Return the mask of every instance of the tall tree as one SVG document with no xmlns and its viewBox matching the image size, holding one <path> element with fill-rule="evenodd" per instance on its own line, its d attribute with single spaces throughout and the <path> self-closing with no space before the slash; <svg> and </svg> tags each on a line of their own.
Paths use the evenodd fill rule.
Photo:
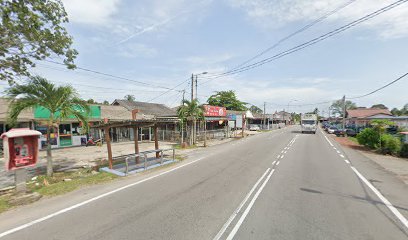
<svg viewBox="0 0 408 240">
<path fill-rule="evenodd" d="M 337 114 L 339 114 L 342 118 L 343 116 L 343 99 L 342 101 L 341 99 L 336 101 L 331 105 L 332 113 Z M 355 103 L 349 100 L 346 100 L 345 102 L 346 110 L 352 109 L 356 109 L 357 107 Z"/>
<path fill-rule="evenodd" d="M 63 61 L 69 69 L 75 68 L 74 60 L 77 55 L 77 51 L 71 47 L 73 42 L 72 38 L 63 26 L 63 24 L 68 22 L 67 14 L 60 0 L 0 0 L 0 80 L 8 80 L 11 84 L 16 76 L 30 76 L 29 67 L 35 67 L 34 60 L 43 60 L 49 57 L 53 54 L 64 57 Z"/>
<path fill-rule="evenodd" d="M 86 102 L 89 104 L 97 104 L 97 102 L 93 99 L 88 99 Z"/>
<path fill-rule="evenodd" d="M 29 82 L 24 85 L 15 84 L 7 90 L 7 94 L 10 99 L 9 111 L 9 121 L 10 125 L 14 125 L 19 115 L 23 110 L 40 106 L 48 110 L 50 114 L 49 118 L 46 122 L 47 128 L 47 175 L 52 177 L 53 171 L 52 157 L 51 150 L 51 132 L 54 126 L 58 124 L 62 120 L 72 116 L 78 119 L 83 125 L 86 130 L 88 127 L 88 119 L 89 107 L 86 102 L 79 98 L 78 94 L 74 88 L 70 86 L 57 86 L 43 78 L 38 76 L 32 76 Z"/>
<path fill-rule="evenodd" d="M 396 108 L 393 108 L 391 111 L 391 113 L 395 116 L 401 116 L 402 115 L 400 110 Z"/>
<path fill-rule="evenodd" d="M 124 96 L 125 100 L 133 102 L 134 100 L 135 102 L 135 96 L 133 95 L 128 94 L 127 96 L 126 94 L 125 98 Z"/>
<path fill-rule="evenodd" d="M 185 100 L 182 102 L 182 106 L 179 107 L 177 111 L 178 115 L 181 120 L 181 124 L 182 124 L 190 122 L 191 129 L 190 140 L 190 144 L 194 144 L 195 143 L 194 139 L 195 139 L 194 135 L 194 131 L 197 119 L 198 120 L 200 120 L 204 118 L 204 111 L 203 106 L 199 104 L 198 100 L 194 99 L 196 100 L 191 101 Z"/>
<path fill-rule="evenodd" d="M 387 107 L 383 104 L 375 104 L 371 106 L 371 108 L 386 109 L 388 109 L 388 107 Z"/>
<path fill-rule="evenodd" d="M 254 105 L 253 105 L 248 109 L 253 113 L 262 114 L 263 112 L 264 111 L 260 108 Z"/>
<path fill-rule="evenodd" d="M 226 107 L 227 110 L 230 110 L 243 111 L 247 110 L 246 106 L 246 103 L 241 101 L 237 99 L 235 92 L 232 90 L 228 90 L 230 91 L 220 91 L 213 95 L 209 97 L 207 101 L 210 105 Z"/>
<path fill-rule="evenodd" d="M 105 100 L 103 102 L 104 105 L 109 105 L 109 101 Z"/>
</svg>

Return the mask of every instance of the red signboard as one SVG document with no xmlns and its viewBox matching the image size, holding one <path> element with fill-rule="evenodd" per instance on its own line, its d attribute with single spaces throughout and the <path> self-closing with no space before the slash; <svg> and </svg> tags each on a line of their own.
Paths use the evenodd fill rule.
<svg viewBox="0 0 408 240">
<path fill-rule="evenodd" d="M 204 105 L 205 113 L 203 114 L 207 117 L 225 117 L 226 115 L 226 108 L 224 107 L 212 106 L 208 105 Z"/>
</svg>

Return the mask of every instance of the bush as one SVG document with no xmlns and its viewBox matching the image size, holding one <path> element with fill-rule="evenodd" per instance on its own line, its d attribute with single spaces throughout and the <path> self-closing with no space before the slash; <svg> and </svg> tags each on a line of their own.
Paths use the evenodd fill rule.
<svg viewBox="0 0 408 240">
<path fill-rule="evenodd" d="M 367 128 L 362 131 L 356 136 L 358 143 L 362 145 L 367 146 L 370 148 L 375 149 L 379 145 L 380 137 L 379 133 L 373 129 L 371 128 Z"/>
<path fill-rule="evenodd" d="M 401 157 L 408 158 L 408 144 L 403 144 L 401 148 L 400 155 Z"/>
<path fill-rule="evenodd" d="M 381 147 L 380 151 L 385 154 L 391 154 L 396 155 L 400 154 L 401 150 L 401 143 L 400 139 L 393 136 L 389 134 L 385 134 L 381 136 Z"/>
</svg>

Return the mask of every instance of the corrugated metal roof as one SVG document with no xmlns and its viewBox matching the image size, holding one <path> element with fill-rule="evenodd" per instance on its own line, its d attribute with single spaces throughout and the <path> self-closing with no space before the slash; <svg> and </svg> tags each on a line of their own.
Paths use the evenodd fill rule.
<svg viewBox="0 0 408 240">
<path fill-rule="evenodd" d="M 348 118 L 365 118 L 373 116 L 382 114 L 392 116 L 391 112 L 387 109 L 369 108 L 365 109 L 353 109 L 347 110 Z"/>
<path fill-rule="evenodd" d="M 146 114 L 149 115 L 153 115 L 157 117 L 176 117 L 177 115 L 177 111 L 164 105 L 164 104 L 151 103 L 143 102 L 132 101 L 122 100 L 117 99 L 111 104 L 115 105 L 119 105 L 124 107 L 130 111 L 136 109 L 138 109 L 140 113 Z"/>
<path fill-rule="evenodd" d="M 9 100 L 5 98 L 0 98 L 0 121 L 6 122 L 8 116 Z M 34 119 L 34 114 L 33 109 L 28 109 L 23 111 L 22 111 L 20 115 L 18 117 L 18 121 L 30 121 Z"/>
<path fill-rule="evenodd" d="M 132 119 L 132 115 L 130 111 L 123 107 L 119 105 L 100 105 L 101 107 L 101 118 L 104 119 L 106 118 L 107 119 L 115 121 L 124 120 L 130 120 Z"/>
</svg>

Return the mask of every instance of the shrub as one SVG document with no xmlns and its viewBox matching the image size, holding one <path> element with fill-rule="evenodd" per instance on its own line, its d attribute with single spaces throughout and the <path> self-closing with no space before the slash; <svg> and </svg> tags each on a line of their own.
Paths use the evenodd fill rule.
<svg viewBox="0 0 408 240">
<path fill-rule="evenodd" d="M 401 157 L 408 158 L 408 144 L 403 144 L 401 148 L 400 155 Z"/>
<path fill-rule="evenodd" d="M 371 128 L 366 128 L 357 135 L 356 137 L 359 144 L 367 146 L 372 149 L 377 148 L 378 145 L 380 140 L 380 136 L 378 132 Z"/>
<path fill-rule="evenodd" d="M 389 134 L 385 134 L 381 136 L 381 147 L 380 151 L 385 154 L 391 154 L 396 155 L 400 154 L 401 148 L 401 143 L 400 139 L 393 136 Z"/>
</svg>

